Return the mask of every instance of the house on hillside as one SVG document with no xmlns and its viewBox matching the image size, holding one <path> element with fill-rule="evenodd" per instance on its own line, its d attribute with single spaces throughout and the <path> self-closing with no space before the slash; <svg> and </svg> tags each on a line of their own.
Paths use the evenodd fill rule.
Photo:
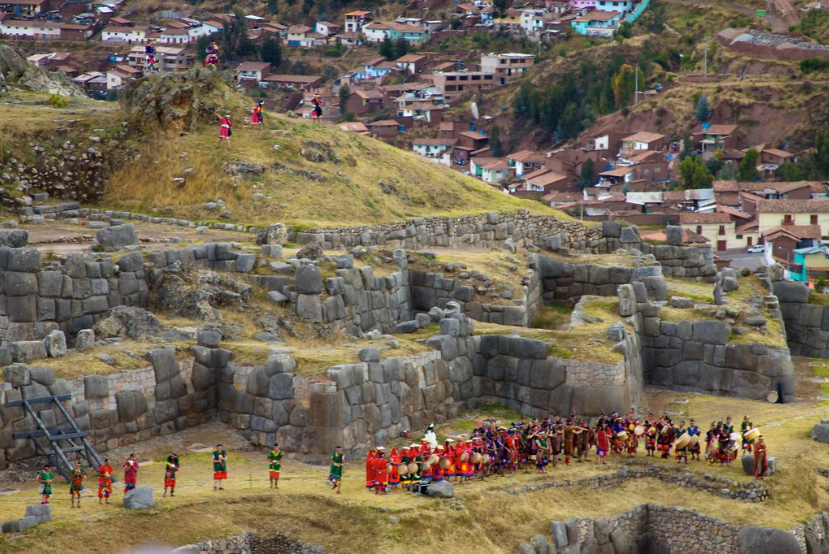
<svg viewBox="0 0 829 554">
<path fill-rule="evenodd" d="M 511 168 L 515 171 L 516 179 L 521 177 L 543 167 L 547 158 L 542 154 L 528 150 L 523 150 L 506 156 Z"/>
<path fill-rule="evenodd" d="M 245 62 L 237 66 L 236 70 L 239 81 L 252 81 L 259 83 L 263 81 L 270 74 L 271 64 L 264 62 Z"/>
<path fill-rule="evenodd" d="M 288 28 L 287 33 L 287 45 L 291 46 L 302 47 L 307 45 L 309 41 L 309 34 L 313 33 L 313 28 L 303 25 L 295 25 Z"/>
<path fill-rule="evenodd" d="M 679 216 L 680 225 L 685 229 L 690 230 L 708 239 L 718 252 L 723 252 L 729 249 L 738 249 L 743 248 L 744 244 L 742 240 L 737 240 L 735 223 L 727 213 L 706 213 L 682 212 Z"/>
<path fill-rule="evenodd" d="M 621 146 L 621 154 L 624 155 L 630 151 L 641 150 L 646 150 L 661 151 L 666 145 L 668 141 L 666 136 L 661 134 L 648 132 L 640 132 L 628 136 L 622 139 Z"/>
<path fill-rule="evenodd" d="M 495 75 L 490 73 L 458 71 L 449 72 L 433 73 L 433 78 L 435 86 L 448 104 L 468 94 L 473 94 L 485 90 L 491 89 L 495 84 Z"/>
<path fill-rule="evenodd" d="M 787 268 L 794 262 L 795 250 L 816 247 L 820 246 L 822 232 L 819 225 L 787 225 L 765 230 L 762 234 L 765 243 L 770 245 L 772 257 Z"/>
<path fill-rule="evenodd" d="M 489 184 L 499 184 L 506 180 L 509 175 L 510 171 L 509 165 L 506 160 L 502 158 L 484 157 L 475 157 L 470 162 L 470 173 L 474 176 Z"/>
<path fill-rule="evenodd" d="M 394 62 L 401 70 L 406 71 L 410 74 L 414 74 L 421 73 L 425 67 L 426 64 L 429 59 L 427 55 L 416 53 L 410 53 L 399 58 Z"/>
<path fill-rule="evenodd" d="M 457 137 L 457 141 L 453 149 L 452 155 L 455 165 L 460 166 L 466 166 L 472 158 L 478 155 L 484 155 L 488 148 L 489 137 L 476 132 L 469 131 L 459 133 Z"/>
<path fill-rule="evenodd" d="M 521 192 L 547 194 L 554 192 L 567 192 L 569 189 L 569 178 L 565 175 L 560 174 L 547 168 L 540 168 L 523 176 L 523 188 L 518 184 L 510 184 L 510 192 L 514 194 L 520 194 Z"/>
<path fill-rule="evenodd" d="M 534 65 L 535 56 L 529 54 L 513 53 L 495 54 L 491 53 L 482 55 L 480 65 L 482 73 L 494 74 L 496 83 L 500 85 L 506 84 L 522 75 Z"/>
<path fill-rule="evenodd" d="M 315 32 L 325 37 L 331 37 L 337 34 L 342 30 L 342 26 L 333 23 L 328 21 L 317 21 L 315 25 Z"/>
<path fill-rule="evenodd" d="M 367 136 L 370 134 L 368 129 L 364 123 L 360 122 L 346 122 L 338 125 L 339 128 L 348 131 Z"/>
<path fill-rule="evenodd" d="M 124 64 L 120 64 L 107 71 L 106 76 L 106 87 L 107 91 L 111 91 L 120 87 L 124 84 L 142 77 L 142 73 L 140 69 Z"/>
<path fill-rule="evenodd" d="M 5 19 L 0 21 L 0 37 L 17 39 L 28 38 L 39 40 L 59 40 L 61 37 L 61 26 L 56 23 L 41 21 L 30 21 Z"/>
<path fill-rule="evenodd" d="M 49 0 L 0 0 L 0 13 L 11 13 L 28 16 L 36 16 L 46 14 L 51 8 L 51 4 Z"/>
<path fill-rule="evenodd" d="M 156 66 L 159 71 L 164 72 L 173 72 L 184 71 L 193 65 L 195 58 L 193 54 L 189 54 L 185 46 L 174 47 L 170 46 L 156 46 Z M 127 62 L 130 67 L 137 68 L 143 72 L 146 70 L 146 56 L 143 46 L 136 46 L 131 49 L 127 57 Z"/>
<path fill-rule="evenodd" d="M 716 124 L 703 124 L 700 132 L 695 135 L 699 137 L 698 150 L 706 161 L 717 151 L 723 151 L 738 148 L 739 144 L 737 134 L 738 125 Z"/>
<path fill-rule="evenodd" d="M 582 16 L 572 20 L 571 25 L 576 33 L 586 36 L 590 36 L 610 38 L 615 34 L 622 22 L 624 14 L 622 12 L 594 10 Z"/>
<path fill-rule="evenodd" d="M 267 88 L 280 89 L 285 89 L 301 91 L 308 91 L 319 87 L 322 82 L 322 76 L 271 74 L 263 78 L 263 82 Z"/>
<path fill-rule="evenodd" d="M 790 279 L 814 285 L 815 280 L 820 277 L 829 278 L 829 251 L 826 246 L 814 246 L 803 248 L 793 250 L 792 262 L 788 266 Z"/>
<path fill-rule="evenodd" d="M 392 68 L 386 66 L 387 60 L 383 57 L 378 57 L 369 60 L 350 74 L 350 80 L 353 82 L 365 80 L 371 80 L 381 78 L 392 72 Z"/>
<path fill-rule="evenodd" d="M 355 89 L 348 99 L 345 106 L 345 112 L 351 112 L 358 116 L 370 113 L 375 113 L 381 111 L 384 106 L 384 95 L 380 92 L 376 90 L 371 90 Z"/>
<path fill-rule="evenodd" d="M 829 200 L 768 200 L 760 199 L 755 202 L 759 221 L 760 234 L 777 227 L 816 225 L 821 228 L 821 236 L 829 238 Z"/>
<path fill-rule="evenodd" d="M 421 156 L 446 166 L 451 167 L 451 151 L 456 142 L 456 139 L 424 138 L 414 139 L 412 148 L 414 152 Z"/>
<path fill-rule="evenodd" d="M 355 11 L 344 14 L 344 33 L 358 33 L 362 32 L 364 26 L 372 20 L 372 12 L 368 11 Z"/>
<path fill-rule="evenodd" d="M 397 136 L 400 131 L 400 124 L 395 120 L 382 120 L 366 124 L 372 137 L 377 138 L 392 138 Z"/>
<path fill-rule="evenodd" d="M 126 26 L 107 26 L 102 30 L 101 37 L 101 42 L 118 42 L 134 44 L 143 44 L 146 40 L 146 34 L 149 28 L 145 26 L 124 27 Z"/>
</svg>

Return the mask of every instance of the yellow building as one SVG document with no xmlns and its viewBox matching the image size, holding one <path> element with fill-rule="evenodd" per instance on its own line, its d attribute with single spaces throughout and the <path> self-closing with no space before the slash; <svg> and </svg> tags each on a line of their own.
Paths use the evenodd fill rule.
<svg viewBox="0 0 829 554">
<path fill-rule="evenodd" d="M 720 252 L 731 249 L 742 249 L 745 245 L 745 239 L 737 239 L 735 224 L 731 217 L 725 213 L 708 213 L 686 212 L 680 214 L 680 224 L 684 230 L 689 230 L 707 238 L 715 251 Z"/>
<path fill-rule="evenodd" d="M 818 225 L 821 229 L 821 237 L 826 238 L 829 233 L 829 200 L 809 199 L 811 200 L 758 200 L 756 203 L 759 231 L 761 235 L 774 228 L 782 226 L 799 226 Z"/>
</svg>

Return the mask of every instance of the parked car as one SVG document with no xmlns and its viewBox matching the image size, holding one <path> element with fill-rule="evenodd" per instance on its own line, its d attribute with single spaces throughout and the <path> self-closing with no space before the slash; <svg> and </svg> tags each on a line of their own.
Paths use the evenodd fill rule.
<svg viewBox="0 0 829 554">
<path fill-rule="evenodd" d="M 748 248 L 747 252 L 750 253 L 761 253 L 765 251 L 764 245 L 760 244 L 756 244 Z"/>
</svg>

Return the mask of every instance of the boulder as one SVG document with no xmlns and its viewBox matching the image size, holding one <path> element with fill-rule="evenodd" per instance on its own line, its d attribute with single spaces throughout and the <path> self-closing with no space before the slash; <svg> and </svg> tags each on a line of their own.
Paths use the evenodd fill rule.
<svg viewBox="0 0 829 554">
<path fill-rule="evenodd" d="M 674 246 L 682 246 L 683 242 L 683 228 L 680 226 L 666 225 L 666 239 L 669 245 Z"/>
<path fill-rule="evenodd" d="M 619 299 L 619 306 L 620 316 L 625 317 L 633 316 L 637 311 L 637 301 L 633 286 L 629 284 L 623 284 L 618 287 L 617 292 Z"/>
<path fill-rule="evenodd" d="M 412 320 L 408 320 L 400 323 L 396 325 L 395 330 L 395 334 L 402 334 L 413 333 L 419 329 L 418 321 Z"/>
<path fill-rule="evenodd" d="M 693 308 L 693 302 L 690 298 L 678 296 L 673 296 L 670 300 L 670 306 L 674 308 Z"/>
<path fill-rule="evenodd" d="M 36 520 L 38 524 L 50 521 L 52 520 L 51 507 L 50 505 L 40 505 L 26 506 L 25 517 L 32 517 Z"/>
<path fill-rule="evenodd" d="M 308 244 L 297 252 L 297 259 L 304 259 L 302 258 L 313 260 L 319 259 L 323 257 L 323 250 L 319 245 L 315 244 Z"/>
<path fill-rule="evenodd" d="M 278 291 L 271 291 L 266 294 L 268 300 L 273 303 L 279 305 L 285 304 L 289 301 L 288 297 Z"/>
<path fill-rule="evenodd" d="M 453 484 L 445 480 L 440 482 L 430 484 L 426 492 L 427 496 L 434 498 L 454 498 L 454 488 Z"/>
<path fill-rule="evenodd" d="M 117 406 L 118 418 L 121 423 L 125 423 L 136 420 L 147 412 L 147 401 L 143 394 L 139 391 L 131 390 L 133 391 L 124 391 L 116 393 L 115 397 Z"/>
<path fill-rule="evenodd" d="M 27 245 L 28 238 L 28 231 L 19 229 L 0 229 L 0 247 L 21 248 Z"/>
<path fill-rule="evenodd" d="M 124 505 L 126 509 L 146 509 L 154 506 L 153 489 L 151 486 L 141 486 L 127 493 L 124 497 Z"/>
<path fill-rule="evenodd" d="M 780 303 L 807 303 L 811 290 L 803 283 L 792 281 L 780 281 L 774 283 L 774 294 L 777 296 Z"/>
<path fill-rule="evenodd" d="M 821 422 L 815 425 L 812 429 L 811 433 L 811 437 L 818 442 L 825 443 L 829 443 L 829 420 L 821 420 Z M 4 379 L 5 377 L 5 369 L 4 371 Z"/>
<path fill-rule="evenodd" d="M 27 362 L 39 359 L 44 359 L 48 356 L 43 341 L 18 341 L 12 343 L 11 347 L 12 359 L 16 362 L 27 363 Z"/>
<path fill-rule="evenodd" d="M 219 328 L 211 326 L 204 326 L 199 331 L 197 335 L 197 341 L 199 345 L 209 348 L 217 348 L 220 344 L 223 337 L 222 331 Z"/>
<path fill-rule="evenodd" d="M 754 459 L 753 455 L 747 455 L 741 457 L 741 462 L 743 470 L 746 475 L 753 475 L 754 467 Z M 769 466 L 767 471 L 766 476 L 772 475 L 776 470 L 776 457 L 769 457 L 768 464 Z"/>
<path fill-rule="evenodd" d="M 638 232 L 635 226 L 631 226 L 627 227 L 622 227 L 619 237 L 619 241 L 622 243 L 637 243 L 641 242 Z"/>
<path fill-rule="evenodd" d="M 101 229 L 96 236 L 97 241 L 104 251 L 111 252 L 118 251 L 126 247 L 138 244 L 138 237 L 134 225 L 130 222 L 129 224 Z"/>
<path fill-rule="evenodd" d="M 361 361 L 366 362 L 380 362 L 380 353 L 379 349 L 373 348 L 364 348 L 359 351 L 358 355 Z"/>
<path fill-rule="evenodd" d="M 23 364 L 13 364 L 3 369 L 2 376 L 4 381 L 16 388 L 29 385 L 31 382 L 31 374 L 27 365 Z"/>
<path fill-rule="evenodd" d="M 47 352 L 50 357 L 59 357 L 65 355 L 67 348 L 65 334 L 59 330 L 53 330 L 47 336 L 44 341 Z"/>
<path fill-rule="evenodd" d="M 163 325 L 150 311 L 134 306 L 116 306 L 109 311 L 106 317 L 98 321 L 93 328 L 97 336 L 102 339 L 118 337 L 123 338 L 130 338 L 136 340 L 159 336 L 164 330 Z"/>
<path fill-rule="evenodd" d="M 733 277 L 727 276 L 722 279 L 721 287 L 724 292 L 728 292 L 736 290 L 739 288 L 739 284 L 737 280 Z"/>
<path fill-rule="evenodd" d="M 739 530 L 737 537 L 738 554 L 801 554 L 801 549 L 794 534 L 784 531 L 776 529 L 752 526 L 748 526 Z"/>
<path fill-rule="evenodd" d="M 296 292 L 300 294 L 321 294 L 323 289 L 320 268 L 311 264 L 300 266 L 296 273 L 296 282 L 295 284 Z"/>
<path fill-rule="evenodd" d="M 83 351 L 93 347 L 95 340 L 95 332 L 91 329 L 84 329 L 79 331 L 75 339 L 75 349 L 79 351 Z"/>
<path fill-rule="evenodd" d="M 625 337 L 625 330 L 624 326 L 621 322 L 617 322 L 608 327 L 607 332 L 608 339 L 614 342 L 622 341 Z"/>
</svg>

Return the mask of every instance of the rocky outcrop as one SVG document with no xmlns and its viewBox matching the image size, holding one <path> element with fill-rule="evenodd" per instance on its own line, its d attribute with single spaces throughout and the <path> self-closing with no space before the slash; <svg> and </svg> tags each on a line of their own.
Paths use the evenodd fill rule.
<svg viewBox="0 0 829 554">
<path fill-rule="evenodd" d="M 66 97 L 86 98 L 87 94 L 79 87 L 66 78 L 56 73 L 48 73 L 27 63 L 24 57 L 10 46 L 0 43 L 0 93 L 5 92 L 9 89 L 28 90 L 60 95 Z"/>
<path fill-rule="evenodd" d="M 223 108 L 213 100 L 210 94 L 230 85 L 223 80 L 231 78 L 223 72 L 216 72 L 203 68 L 196 68 L 182 73 L 165 73 L 149 76 L 124 85 L 119 94 L 119 102 L 138 128 L 144 130 L 161 128 L 167 131 L 195 131 L 200 120 L 216 121 L 217 115 Z"/>
</svg>

